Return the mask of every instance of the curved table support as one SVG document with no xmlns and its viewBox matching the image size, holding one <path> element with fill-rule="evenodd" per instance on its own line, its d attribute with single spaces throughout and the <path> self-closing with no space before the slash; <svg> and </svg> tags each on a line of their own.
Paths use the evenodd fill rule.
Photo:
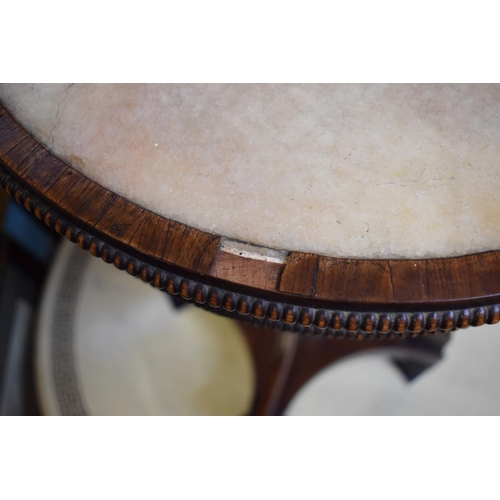
<svg viewBox="0 0 500 500">
<path fill-rule="evenodd" d="M 282 415 L 286 408 L 298 391 L 320 371 L 330 365 L 349 356 L 363 352 L 384 352 L 394 363 L 396 369 L 400 369 L 409 382 L 426 369 L 440 360 L 442 356 L 442 348 L 451 336 L 445 333 L 412 339 L 405 339 L 368 342 L 360 342 L 350 339 L 328 339 L 312 336 L 299 336 L 291 332 L 267 331 L 248 325 L 243 325 L 243 332 L 253 357 L 256 376 L 256 391 L 250 415 Z"/>
</svg>

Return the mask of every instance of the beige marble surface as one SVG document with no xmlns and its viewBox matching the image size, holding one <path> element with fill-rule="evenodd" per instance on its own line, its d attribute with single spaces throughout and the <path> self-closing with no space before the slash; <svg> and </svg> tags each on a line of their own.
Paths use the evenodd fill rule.
<svg viewBox="0 0 500 500">
<path fill-rule="evenodd" d="M 422 257 L 458 255 L 500 248 L 499 172 L 500 168 L 500 85 L 185 85 L 1 84 L 0 101 L 43 144 L 93 180 L 158 213 L 206 231 L 268 247 L 350 257 Z"/>
</svg>

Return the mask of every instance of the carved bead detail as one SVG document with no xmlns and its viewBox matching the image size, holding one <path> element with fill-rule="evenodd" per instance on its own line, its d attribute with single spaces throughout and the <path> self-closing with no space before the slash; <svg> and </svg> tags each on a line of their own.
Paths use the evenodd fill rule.
<svg viewBox="0 0 500 500">
<path fill-rule="evenodd" d="M 490 313 L 488 316 L 488 321 L 486 321 L 490 324 L 495 324 L 499 322 L 500 320 L 500 305 L 490 306 Z"/>
<path fill-rule="evenodd" d="M 469 309 L 464 309 L 460 314 L 457 321 L 457 327 L 463 329 L 468 328 L 471 324 L 473 315 Z"/>
<path fill-rule="evenodd" d="M 281 318 L 281 313 L 279 305 L 272 302 L 269 306 L 269 310 L 267 316 L 271 321 L 276 322 L 280 320 Z"/>
</svg>

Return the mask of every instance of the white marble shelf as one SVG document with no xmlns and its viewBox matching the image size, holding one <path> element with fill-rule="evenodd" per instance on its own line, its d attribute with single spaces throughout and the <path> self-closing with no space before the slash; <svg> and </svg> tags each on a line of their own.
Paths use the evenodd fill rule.
<svg viewBox="0 0 500 500">
<path fill-rule="evenodd" d="M 453 256 L 500 248 L 500 208 L 498 190 L 500 183 L 500 85 L 173 85 L 1 84 L 0 101 L 28 131 L 55 154 L 98 183 L 159 214 L 206 231 L 276 249 L 312 252 L 338 257 L 395 258 Z"/>
</svg>

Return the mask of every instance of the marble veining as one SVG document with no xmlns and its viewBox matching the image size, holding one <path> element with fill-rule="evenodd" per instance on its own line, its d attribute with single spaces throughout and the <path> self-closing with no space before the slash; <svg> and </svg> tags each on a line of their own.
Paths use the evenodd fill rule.
<svg viewBox="0 0 500 500">
<path fill-rule="evenodd" d="M 500 85 L 364 85 L 233 85 L 1 84 L 0 101 L 25 128 L 55 154 L 98 183 L 159 214 L 225 237 L 281 250 L 313 252 L 332 256 L 378 258 L 420 258 L 458 255 L 500 248 L 500 206 L 498 197 L 500 162 Z"/>
</svg>

